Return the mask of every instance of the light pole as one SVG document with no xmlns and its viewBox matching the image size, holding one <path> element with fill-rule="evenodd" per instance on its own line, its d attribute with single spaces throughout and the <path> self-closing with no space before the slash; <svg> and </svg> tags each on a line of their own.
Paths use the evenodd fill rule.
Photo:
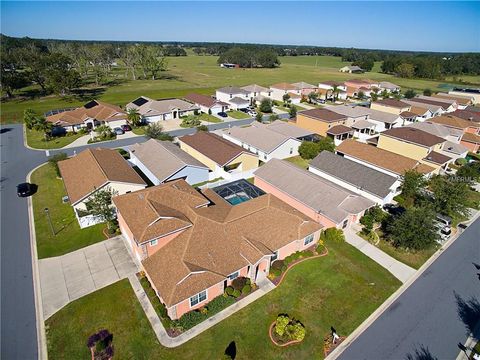
<svg viewBox="0 0 480 360">
<path fill-rule="evenodd" d="M 52 234 L 52 235 L 56 236 L 56 235 L 51 218 L 48 207 L 45 207 L 44 210 L 46 214 L 50 227 Z"/>
</svg>

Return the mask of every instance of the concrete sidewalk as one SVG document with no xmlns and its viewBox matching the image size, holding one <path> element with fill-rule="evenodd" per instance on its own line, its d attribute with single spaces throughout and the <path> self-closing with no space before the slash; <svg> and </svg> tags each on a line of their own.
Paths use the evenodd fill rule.
<svg viewBox="0 0 480 360">
<path fill-rule="evenodd" d="M 390 272 L 403 283 L 404 283 L 416 273 L 416 270 L 395 259 L 357 235 L 354 228 L 350 227 L 344 230 L 346 241 L 386 269 Z"/>
<path fill-rule="evenodd" d="M 250 304 L 266 294 L 275 288 L 274 284 L 267 279 L 262 279 L 258 284 L 259 288 L 251 294 L 199 324 L 176 337 L 170 337 L 167 333 L 156 312 L 155 311 L 137 277 L 133 274 L 128 277 L 131 285 L 159 341 L 161 345 L 169 348 L 173 348 L 181 345 L 217 324 Z"/>
<path fill-rule="evenodd" d="M 86 295 L 137 272 L 137 266 L 132 260 L 120 236 L 71 252 L 62 256 L 43 259 L 39 260 L 40 284 L 44 318 L 47 319 L 70 302 Z"/>
</svg>

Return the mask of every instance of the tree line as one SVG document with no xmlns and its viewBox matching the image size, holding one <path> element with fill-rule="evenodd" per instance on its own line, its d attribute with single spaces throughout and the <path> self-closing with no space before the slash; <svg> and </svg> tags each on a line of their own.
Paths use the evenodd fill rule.
<svg viewBox="0 0 480 360">
<path fill-rule="evenodd" d="M 122 61 L 124 78 L 139 79 L 157 79 L 162 71 L 167 69 L 167 56 L 187 56 L 185 49 L 175 46 L 163 46 L 156 44 L 134 44 L 94 43 L 70 41 L 54 41 L 12 38 L 1 35 L 2 46 L 0 51 L 1 69 L 1 81 L 2 91 L 9 97 L 13 97 L 14 91 L 33 84 L 38 85 L 42 96 L 53 93 L 63 96 L 84 85 L 93 84 L 97 86 L 106 84 L 117 76 L 114 69 L 118 67 L 117 61 Z"/>
<path fill-rule="evenodd" d="M 233 63 L 238 65 L 243 68 L 251 68 L 255 67 L 272 68 L 279 66 L 280 64 L 277 53 L 273 49 L 260 47 L 234 47 L 220 54 L 218 60 L 217 59 L 218 64 L 225 63 Z"/>
</svg>

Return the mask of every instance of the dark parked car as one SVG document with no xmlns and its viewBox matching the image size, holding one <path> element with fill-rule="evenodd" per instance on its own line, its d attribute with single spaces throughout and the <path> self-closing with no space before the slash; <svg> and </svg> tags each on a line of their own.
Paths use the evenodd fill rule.
<svg viewBox="0 0 480 360">
<path fill-rule="evenodd" d="M 27 197 L 33 194 L 34 192 L 34 187 L 32 184 L 28 183 L 21 183 L 17 185 L 17 195 L 20 197 Z"/>
<path fill-rule="evenodd" d="M 223 118 L 228 117 L 228 114 L 225 112 L 220 112 L 217 114 L 221 117 L 225 117 Z"/>
<path fill-rule="evenodd" d="M 120 135 L 124 134 L 124 130 L 122 128 L 118 127 L 114 128 L 113 130 L 116 135 Z"/>
<path fill-rule="evenodd" d="M 121 128 L 124 132 L 131 131 L 132 129 L 130 125 L 126 124 L 127 125 L 122 125 Z"/>
</svg>

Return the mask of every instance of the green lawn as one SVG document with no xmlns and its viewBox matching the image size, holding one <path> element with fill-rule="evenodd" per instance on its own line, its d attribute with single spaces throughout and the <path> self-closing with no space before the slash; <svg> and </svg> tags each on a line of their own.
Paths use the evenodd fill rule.
<svg viewBox="0 0 480 360">
<path fill-rule="evenodd" d="M 32 196 L 38 256 L 40 258 L 58 256 L 100 241 L 105 239 L 102 231 L 105 225 L 100 224 L 80 230 L 80 228 L 75 216 L 73 209 L 69 203 L 62 203 L 62 198 L 66 193 L 62 180 L 57 178 L 52 165 L 47 164 L 34 171 L 31 177 L 31 182 L 38 186 L 38 192 Z M 44 209 L 48 207 L 56 235 L 52 234 Z"/>
<path fill-rule="evenodd" d="M 304 169 L 308 169 L 309 163 L 308 161 L 304 159 L 300 156 L 296 156 L 292 157 L 283 159 L 290 162 Z"/>
<path fill-rule="evenodd" d="M 222 120 L 212 115 L 204 113 L 202 113 L 198 115 L 198 119 L 202 121 L 204 121 L 212 123 L 218 123 L 223 122 Z"/>
<path fill-rule="evenodd" d="M 49 357 L 54 359 L 87 358 L 88 352 L 85 343 L 90 334 L 104 327 L 111 331 L 118 358 L 151 359 L 221 359 L 226 347 L 235 340 L 238 359 L 302 359 L 323 358 L 323 337 L 330 332 L 330 326 L 334 326 L 341 336 L 347 336 L 401 285 L 389 272 L 346 243 L 327 243 L 329 254 L 324 257 L 309 260 L 299 264 L 289 271 L 283 283 L 275 290 L 178 348 L 168 349 L 157 344 L 152 331 L 147 326 L 145 317 L 140 310 L 133 293 L 126 280 L 91 294 L 66 306 L 46 322 Z M 285 312 L 303 322 L 308 333 L 302 344 L 286 348 L 275 347 L 268 338 L 268 328 L 277 315 Z"/>
<path fill-rule="evenodd" d="M 438 247 L 439 246 L 435 246 L 429 249 L 417 251 L 408 251 L 404 249 L 394 247 L 392 244 L 381 237 L 379 242 L 376 246 L 381 250 L 395 259 L 413 268 L 418 269 L 437 251 Z M 363 234 L 364 233 L 359 232 L 358 235 L 368 241 L 369 241 L 368 237 Z"/>
<path fill-rule="evenodd" d="M 26 129 L 26 137 L 27 143 L 30 147 L 38 149 L 46 149 L 61 148 L 71 143 L 85 134 L 74 134 L 66 136 L 53 138 L 52 140 L 46 141 L 43 132 L 38 131 L 31 129 L 33 130 Z"/>
<path fill-rule="evenodd" d="M 102 329 L 107 329 L 113 334 L 114 358 L 119 359 L 149 359 L 154 357 L 159 348 L 159 344 L 147 319 L 127 279 L 125 279 L 71 303 L 47 320 L 46 325 L 48 355 L 50 359 L 86 359 L 90 357 L 90 351 L 86 345 L 88 337 Z"/>
<path fill-rule="evenodd" d="M 229 116 L 235 119 L 246 119 L 251 117 L 247 114 L 243 112 L 237 110 L 227 111 L 228 116 Z"/>
<path fill-rule="evenodd" d="M 341 73 L 337 70 L 348 63 L 342 62 L 340 57 L 326 56 L 310 56 L 280 57 L 281 67 L 274 69 L 225 69 L 218 66 L 216 56 L 192 56 L 168 58 L 168 70 L 162 73 L 159 80 L 123 80 L 124 69 L 120 66 L 114 70 L 119 80 L 119 85 L 105 86 L 96 88 L 92 87 L 82 89 L 83 95 L 64 98 L 54 96 L 30 98 L 29 93 L 36 88 L 32 86 L 16 93 L 21 97 L 14 100 L 2 102 L 1 117 L 1 123 L 8 123 L 21 122 L 23 111 L 27 108 L 32 108 L 41 113 L 54 109 L 78 106 L 93 98 L 114 104 L 123 106 L 141 94 L 152 98 L 181 97 L 192 92 L 196 92 L 208 95 L 214 94 L 216 88 L 228 85 L 242 86 L 254 83 L 265 86 L 280 82 L 290 82 L 307 81 L 314 84 L 326 80 L 344 81 L 353 78 L 369 78 L 375 80 L 391 81 L 405 88 L 412 88 L 418 91 L 428 88 L 435 90 L 442 90 L 439 85 L 447 83 L 454 84 L 453 78 L 442 81 L 437 81 L 421 79 L 404 79 L 380 73 L 381 62 L 377 62 L 371 72 L 363 74 L 349 74 Z M 480 84 L 480 76 L 464 76 L 460 78 L 474 84 Z"/>
</svg>

